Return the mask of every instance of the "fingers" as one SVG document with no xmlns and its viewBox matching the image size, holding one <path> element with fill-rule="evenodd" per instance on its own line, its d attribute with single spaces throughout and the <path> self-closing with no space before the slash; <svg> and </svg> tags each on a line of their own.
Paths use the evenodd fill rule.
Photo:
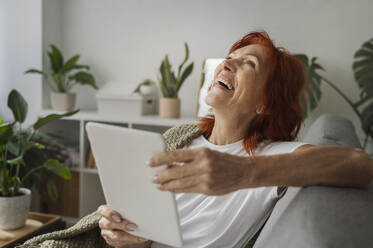
<svg viewBox="0 0 373 248">
<path fill-rule="evenodd" d="M 99 219 L 99 227 L 102 229 L 108 229 L 112 230 L 117 229 L 127 232 L 131 232 L 136 230 L 137 226 L 135 224 L 125 220 L 119 223 L 113 222 L 104 217 L 101 217 L 100 221 Z"/>
<path fill-rule="evenodd" d="M 198 164 L 194 163 L 188 163 L 181 166 L 174 166 L 164 169 L 160 171 L 155 175 L 153 179 L 153 183 L 163 184 L 170 180 L 179 179 L 193 175 L 197 174 L 200 172 L 200 168 Z"/>
<path fill-rule="evenodd" d="M 111 209 L 108 205 L 102 205 L 98 208 L 98 212 L 102 217 L 99 222 L 100 228 L 103 229 L 119 229 L 127 232 L 134 231 L 137 227 L 137 225 L 125 219 L 123 219 L 119 213 Z"/>
<path fill-rule="evenodd" d="M 101 205 L 97 210 L 100 215 L 114 222 L 120 223 L 122 220 L 122 218 L 120 214 L 109 207 L 110 206 L 105 205 Z"/>
<path fill-rule="evenodd" d="M 193 160 L 195 151 L 191 149 L 180 149 L 173 151 L 169 152 L 165 152 L 159 153 L 150 159 L 149 164 L 149 166 L 154 167 L 167 164 L 171 164 L 174 162 L 188 162 Z"/>
<path fill-rule="evenodd" d="M 108 230 L 104 229 L 102 230 L 101 231 L 101 235 L 109 245 L 116 247 L 119 246 L 132 245 L 145 242 L 149 240 L 145 239 L 144 239 L 127 233 L 122 231 L 116 230 Z"/>
<path fill-rule="evenodd" d="M 198 184 L 204 180 L 205 175 L 191 175 L 193 176 L 184 177 L 180 179 L 174 180 L 169 181 L 159 186 L 159 189 L 163 191 L 170 191 L 175 192 L 175 190 L 183 190 L 189 188 Z"/>
</svg>

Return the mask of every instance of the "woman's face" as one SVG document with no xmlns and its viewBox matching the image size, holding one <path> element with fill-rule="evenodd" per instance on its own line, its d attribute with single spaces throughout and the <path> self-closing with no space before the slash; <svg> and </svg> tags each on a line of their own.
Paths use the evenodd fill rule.
<svg viewBox="0 0 373 248">
<path fill-rule="evenodd" d="M 245 115 L 249 114 L 249 116 L 255 115 L 255 112 L 260 111 L 262 95 L 262 87 L 264 86 L 266 79 L 266 55 L 267 51 L 264 46 L 253 44 L 238 49 L 228 55 L 227 57 L 217 68 L 214 75 L 214 79 L 208 94 L 205 100 L 213 109 L 216 112 L 228 113 L 238 115 Z"/>
</svg>

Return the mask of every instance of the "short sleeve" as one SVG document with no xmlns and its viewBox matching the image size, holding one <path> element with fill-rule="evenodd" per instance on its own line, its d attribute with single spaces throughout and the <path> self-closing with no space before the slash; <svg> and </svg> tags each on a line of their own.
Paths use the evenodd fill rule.
<svg viewBox="0 0 373 248">
<path fill-rule="evenodd" d="M 282 154 L 291 153 L 301 146 L 308 144 L 309 143 L 299 142 L 273 142 L 264 146 L 257 154 L 260 155 L 273 155 Z"/>
</svg>

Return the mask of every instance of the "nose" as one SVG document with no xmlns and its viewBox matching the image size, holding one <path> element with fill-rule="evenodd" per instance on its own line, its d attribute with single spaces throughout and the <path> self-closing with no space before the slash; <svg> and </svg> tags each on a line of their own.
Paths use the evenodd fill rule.
<svg viewBox="0 0 373 248">
<path fill-rule="evenodd" d="M 223 62 L 223 69 L 231 72 L 234 72 L 234 66 L 232 61 L 227 59 L 226 58 Z"/>
</svg>

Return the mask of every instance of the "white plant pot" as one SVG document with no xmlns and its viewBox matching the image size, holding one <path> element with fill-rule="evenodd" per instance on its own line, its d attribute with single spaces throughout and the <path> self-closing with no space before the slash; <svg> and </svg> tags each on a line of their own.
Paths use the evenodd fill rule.
<svg viewBox="0 0 373 248">
<path fill-rule="evenodd" d="M 150 85 L 141 85 L 139 90 L 142 95 L 152 95 L 153 93 L 153 87 Z"/>
<path fill-rule="evenodd" d="M 75 105 L 76 101 L 76 94 L 74 93 L 63 93 L 51 92 L 51 102 L 53 110 L 60 111 L 70 111 L 74 110 Z"/>
<path fill-rule="evenodd" d="M 18 192 L 22 194 L 21 195 L 10 197 L 4 197 L 0 196 L 0 229 L 7 230 L 20 228 L 24 226 L 27 218 L 30 206 L 31 198 L 31 190 L 24 188 L 20 188 Z"/>
</svg>

